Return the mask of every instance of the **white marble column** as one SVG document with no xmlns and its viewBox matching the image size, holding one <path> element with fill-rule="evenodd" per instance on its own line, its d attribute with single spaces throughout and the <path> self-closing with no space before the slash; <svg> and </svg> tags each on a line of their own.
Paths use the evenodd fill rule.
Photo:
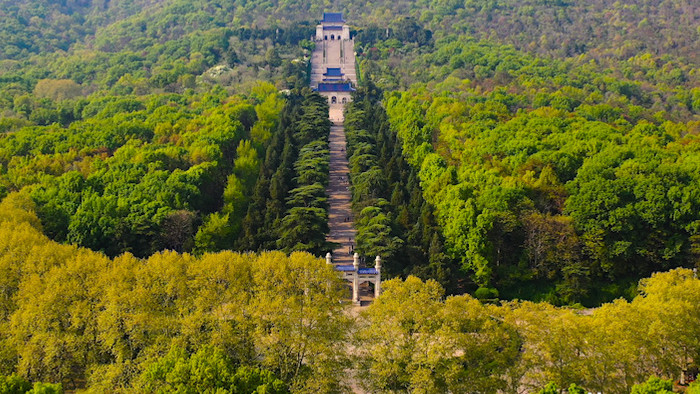
<svg viewBox="0 0 700 394">
<path fill-rule="evenodd" d="M 359 254 L 355 252 L 354 256 L 353 261 L 354 270 L 355 269 L 353 277 L 353 298 L 352 296 L 353 303 L 358 304 L 360 303 L 359 290 L 359 280 L 358 276 L 359 264 Z"/>
<path fill-rule="evenodd" d="M 380 256 L 376 256 L 375 261 L 375 268 L 377 272 L 377 274 L 375 282 L 375 292 L 374 296 L 375 300 L 380 295 L 381 291 L 381 260 Z"/>
</svg>

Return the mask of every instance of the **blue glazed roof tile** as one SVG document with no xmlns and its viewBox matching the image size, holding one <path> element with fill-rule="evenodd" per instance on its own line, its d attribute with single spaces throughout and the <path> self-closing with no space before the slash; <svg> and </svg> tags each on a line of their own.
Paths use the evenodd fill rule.
<svg viewBox="0 0 700 394">
<path fill-rule="evenodd" d="M 341 72 L 341 68 L 327 68 L 326 73 L 323 75 L 330 76 L 341 76 L 344 74 Z"/>
<path fill-rule="evenodd" d="M 322 92 L 351 92 L 355 90 L 351 85 L 351 83 L 319 83 L 315 91 Z"/>
<path fill-rule="evenodd" d="M 335 265 L 335 270 L 343 272 L 351 272 L 355 271 L 355 269 L 353 265 L 337 265 L 336 267 Z"/>
<path fill-rule="evenodd" d="M 345 21 L 342 17 L 342 13 L 323 13 L 323 22 L 345 22 Z"/>
</svg>

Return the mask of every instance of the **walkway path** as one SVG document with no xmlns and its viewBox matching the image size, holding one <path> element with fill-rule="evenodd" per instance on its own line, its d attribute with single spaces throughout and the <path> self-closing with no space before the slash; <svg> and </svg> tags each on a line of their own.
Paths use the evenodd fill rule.
<svg viewBox="0 0 700 394">
<path fill-rule="evenodd" d="M 346 143 L 343 122 L 344 118 L 343 113 L 344 105 L 340 103 L 330 104 L 329 117 L 332 123 L 329 140 L 330 156 L 330 176 L 329 185 L 326 191 L 329 198 L 329 224 L 330 232 L 327 240 L 338 245 L 332 252 L 333 263 L 337 265 L 351 265 L 353 261 L 352 255 L 355 244 L 355 233 L 351 208 L 351 198 L 350 185 L 348 179 L 349 169 L 346 154 Z M 357 83 L 355 67 L 354 40 L 327 40 L 317 42 L 311 59 L 312 63 L 310 81 L 313 89 L 324 79 L 323 74 L 328 67 L 336 67 L 341 69 L 344 76 L 355 84 Z"/>
<path fill-rule="evenodd" d="M 330 234 L 327 240 L 341 245 L 332 252 L 334 264 L 350 265 L 353 263 L 352 250 L 355 244 L 355 233 L 351 208 L 351 198 L 350 185 L 348 179 L 349 168 L 346 156 L 346 145 L 344 129 L 342 122 L 334 121 L 330 133 L 330 179 L 327 191 L 330 205 L 329 216 L 329 222 Z"/>
<path fill-rule="evenodd" d="M 346 152 L 346 141 L 343 123 L 344 119 L 344 105 L 340 103 L 330 104 L 329 117 L 332 123 L 329 139 L 330 159 L 330 177 L 327 192 L 329 204 L 329 227 L 330 231 L 327 241 L 332 242 L 338 245 L 332 252 L 332 262 L 336 265 L 353 265 L 352 255 L 355 244 L 355 232 L 351 207 L 351 197 L 350 186 L 348 178 L 349 168 Z M 328 67 L 334 67 L 341 68 L 343 74 L 356 86 L 357 82 L 355 67 L 354 44 L 353 40 L 335 40 L 331 41 L 317 41 L 315 50 L 312 55 L 312 63 L 310 80 L 312 89 L 318 87 L 318 83 L 323 81 L 323 74 Z M 360 385 L 360 380 L 354 370 L 346 370 L 346 380 L 352 392 L 358 394 L 365 394 Z M 359 293 L 363 304 L 370 303 L 369 286 L 365 285 Z M 348 312 L 354 315 L 358 313 L 359 308 L 349 308 Z M 350 352 L 353 346 L 348 345 Z M 351 288 L 347 296 L 352 294 Z"/>
</svg>

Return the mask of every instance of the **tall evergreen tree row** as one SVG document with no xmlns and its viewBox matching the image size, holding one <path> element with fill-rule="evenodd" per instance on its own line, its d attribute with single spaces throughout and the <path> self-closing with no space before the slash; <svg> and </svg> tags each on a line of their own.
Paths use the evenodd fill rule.
<svg viewBox="0 0 700 394">
<path fill-rule="evenodd" d="M 329 153 L 328 140 L 330 124 L 326 99 L 306 88 L 292 90 L 287 99 L 287 103 L 280 117 L 279 127 L 267 149 L 259 176 L 255 184 L 252 199 L 242 225 L 242 234 L 235 247 L 240 250 L 263 250 L 280 249 L 288 252 L 304 250 L 320 256 L 327 248 L 325 239 L 328 232 L 328 205 L 325 190 L 328 184 Z"/>
<path fill-rule="evenodd" d="M 385 262 L 385 271 L 390 276 L 404 276 L 412 274 L 425 279 L 435 279 L 450 291 L 456 291 L 457 285 L 450 273 L 456 266 L 443 252 L 443 241 L 432 213 L 433 209 L 423 198 L 417 171 L 405 161 L 402 151 L 402 145 L 397 134 L 390 129 L 386 112 L 380 101 L 382 96 L 381 91 L 368 79 L 356 93 L 353 100 L 347 107 L 345 125 L 352 192 L 352 205 L 357 233 L 357 251 L 363 256 L 381 256 Z"/>
</svg>

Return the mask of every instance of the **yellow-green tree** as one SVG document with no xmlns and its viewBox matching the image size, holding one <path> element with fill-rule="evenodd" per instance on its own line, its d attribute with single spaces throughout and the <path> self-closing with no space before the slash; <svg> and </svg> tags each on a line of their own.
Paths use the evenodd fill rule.
<svg viewBox="0 0 700 394">
<path fill-rule="evenodd" d="M 367 389 L 373 392 L 402 392 L 406 391 L 423 393 L 462 392 L 487 392 L 496 391 L 504 385 L 503 374 L 517 360 L 520 341 L 512 327 L 491 315 L 488 308 L 469 296 L 457 296 L 443 300 L 443 289 L 433 280 L 424 281 L 410 275 L 405 281 L 394 279 L 383 283 L 384 292 L 363 314 L 355 339 L 357 369 Z"/>
</svg>

